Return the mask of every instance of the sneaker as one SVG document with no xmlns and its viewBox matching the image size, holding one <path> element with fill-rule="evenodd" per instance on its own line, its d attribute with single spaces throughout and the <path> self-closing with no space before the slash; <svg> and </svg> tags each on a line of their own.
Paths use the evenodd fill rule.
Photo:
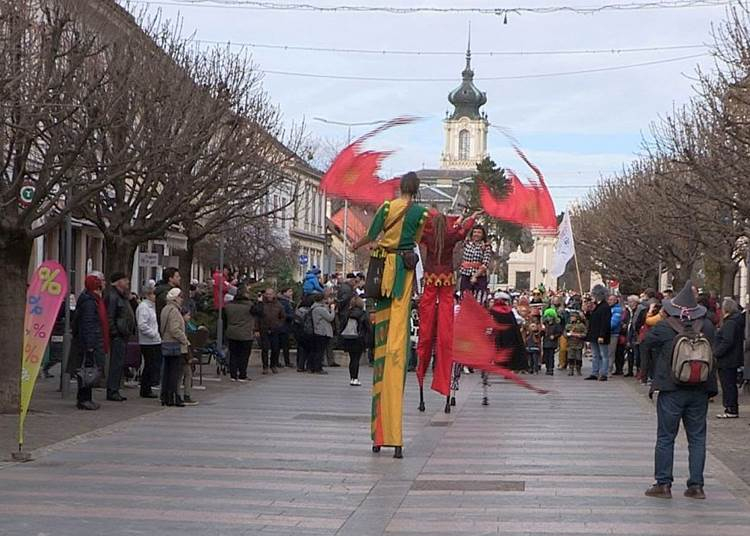
<svg viewBox="0 0 750 536">
<path fill-rule="evenodd" d="M 359 379 L 353 379 L 350 381 L 350 385 L 353 386 L 360 386 L 362 385 Z"/>
<path fill-rule="evenodd" d="M 199 404 L 199 402 L 197 401 L 192 400 L 190 396 L 185 395 L 183 399 L 183 404 L 186 406 L 195 406 Z"/>
<path fill-rule="evenodd" d="M 230 381 L 232 382 L 236 382 L 239 380 L 236 378 L 230 378 Z"/>
<path fill-rule="evenodd" d="M 707 499 L 704 491 L 703 486 L 696 485 L 692 485 L 687 488 L 684 493 L 684 496 L 691 499 L 703 500 Z"/>
<path fill-rule="evenodd" d="M 118 392 L 111 392 L 106 395 L 106 400 L 110 401 L 121 402 L 125 401 L 128 399 L 127 398 L 123 396 Z"/>
<path fill-rule="evenodd" d="M 594 375 L 591 375 L 587 377 L 586 376 L 585 380 L 590 380 L 588 381 L 594 380 L 592 381 L 598 380 L 598 377 Z"/>
<path fill-rule="evenodd" d="M 719 419 L 738 419 L 739 415 L 736 413 L 734 413 L 726 411 L 726 412 L 717 415 L 716 417 Z"/>
<path fill-rule="evenodd" d="M 250 380 L 250 378 L 239 378 L 239 379 L 235 381 L 238 381 L 240 383 L 248 383 Z"/>
<path fill-rule="evenodd" d="M 672 499 L 671 489 L 671 485 L 667 484 L 655 484 L 645 492 L 645 495 L 649 497 L 665 499 Z"/>
</svg>

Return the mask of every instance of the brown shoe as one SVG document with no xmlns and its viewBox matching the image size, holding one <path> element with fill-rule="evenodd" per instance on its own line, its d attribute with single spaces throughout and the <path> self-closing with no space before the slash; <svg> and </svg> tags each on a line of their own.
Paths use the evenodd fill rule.
<svg viewBox="0 0 750 536">
<path fill-rule="evenodd" d="M 671 489 L 671 485 L 667 484 L 655 484 L 645 492 L 645 495 L 649 497 L 665 499 L 672 499 Z"/>
<path fill-rule="evenodd" d="M 688 486 L 683 495 L 688 498 L 700 500 L 705 500 L 706 496 L 703 487 L 698 485 Z"/>
</svg>

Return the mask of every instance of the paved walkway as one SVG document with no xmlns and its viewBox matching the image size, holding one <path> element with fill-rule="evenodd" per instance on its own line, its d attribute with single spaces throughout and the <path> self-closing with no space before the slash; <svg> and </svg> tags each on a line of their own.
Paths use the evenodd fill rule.
<svg viewBox="0 0 750 536">
<path fill-rule="evenodd" d="M 346 371 L 340 369 L 323 378 L 289 372 L 259 379 L 193 408 L 167 409 L 61 443 L 31 463 L 0 468 L 0 534 L 5 536 L 154 535 L 164 536 L 277 534 L 300 535 L 349 535 L 620 534 L 658 535 L 715 534 L 726 536 L 750 535 L 750 505 L 741 499 L 748 488 L 712 456 L 707 467 L 707 502 L 691 502 L 677 493 L 671 502 L 644 498 L 643 491 L 651 482 L 655 418 L 652 404 L 622 380 L 605 384 L 560 376 L 538 378 L 538 384 L 555 389 L 555 393 L 542 397 L 504 383 L 490 386 L 490 407 L 482 407 L 478 374 L 465 380 L 455 412 L 445 416 L 439 396 L 428 395 L 428 412 L 419 414 L 414 376 L 408 378 L 405 424 L 405 460 L 393 460 L 389 448 L 377 455 L 369 452 L 369 389 L 349 387 Z M 681 444 L 677 457 L 678 492 L 687 475 L 685 448 Z"/>
</svg>

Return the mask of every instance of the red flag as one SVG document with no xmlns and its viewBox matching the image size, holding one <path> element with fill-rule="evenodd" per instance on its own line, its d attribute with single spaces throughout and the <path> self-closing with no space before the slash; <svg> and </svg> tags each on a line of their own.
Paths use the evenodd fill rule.
<svg viewBox="0 0 750 536">
<path fill-rule="evenodd" d="M 381 181 L 377 174 L 384 159 L 390 156 L 391 152 L 365 151 L 362 148 L 363 143 L 377 134 L 394 126 L 406 124 L 412 122 L 416 118 L 406 117 L 399 117 L 388 122 L 358 139 L 343 150 L 336 158 L 329 169 L 321 180 L 320 187 L 327 195 L 366 205 L 379 205 L 386 201 L 395 197 L 399 186 L 399 178 Z"/>
<path fill-rule="evenodd" d="M 461 328 L 454 330 L 454 339 L 453 354 L 454 360 L 468 367 L 499 375 L 521 386 L 544 395 L 547 391 L 535 387 L 522 379 L 512 371 L 504 366 L 510 360 L 512 353 L 511 349 L 496 350 L 494 343 L 490 336 L 494 330 L 509 328 L 497 324 L 488 312 L 476 300 L 470 293 L 465 293 L 462 299 L 459 313 L 456 319 L 456 325 Z"/>
<path fill-rule="evenodd" d="M 507 196 L 498 200 L 484 183 L 479 185 L 480 199 L 483 209 L 492 217 L 525 226 L 538 228 L 542 230 L 557 231 L 557 220 L 553 201 L 541 172 L 515 144 L 514 148 L 524 162 L 533 170 L 537 177 L 537 181 L 531 181 L 529 185 L 524 185 L 512 170 L 507 170 L 510 178 L 509 190 Z"/>
</svg>

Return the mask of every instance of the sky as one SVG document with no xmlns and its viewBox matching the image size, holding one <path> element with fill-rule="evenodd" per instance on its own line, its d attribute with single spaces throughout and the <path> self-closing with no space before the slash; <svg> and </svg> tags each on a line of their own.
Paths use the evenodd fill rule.
<svg viewBox="0 0 750 536">
<path fill-rule="evenodd" d="M 291 46 L 391 50 L 452 51 L 457 55 L 369 55 L 246 47 L 264 75 L 263 85 L 289 124 L 304 121 L 311 136 L 344 144 L 348 128 L 315 121 L 314 117 L 343 122 L 370 122 L 407 114 L 422 117 L 419 122 L 387 131 L 371 142 L 376 148 L 396 151 L 384 166 L 383 176 L 397 175 L 413 169 L 438 167 L 443 144 L 443 120 L 450 107 L 446 95 L 460 83 L 469 24 L 476 86 L 488 95 L 484 109 L 491 123 L 511 131 L 531 160 L 544 172 L 558 211 L 582 196 L 603 177 L 617 171 L 637 157 L 651 122 L 689 100 L 694 93 L 695 67 L 714 68 L 708 47 L 653 51 L 563 55 L 481 55 L 486 52 L 588 50 L 606 50 L 712 44 L 712 28 L 726 17 L 725 7 L 602 12 L 594 15 L 566 14 L 509 14 L 507 25 L 500 16 L 471 14 L 396 14 L 299 12 L 228 8 L 205 2 L 193 6 L 183 0 L 158 0 L 148 4 L 150 11 L 160 10 L 166 19 L 181 18 L 183 34 L 197 40 Z M 305 0 L 314 5 L 485 7 L 589 6 L 610 3 L 630 3 L 635 0 Z M 529 175 L 501 133 L 491 129 L 488 144 L 490 156 L 500 165 Z M 489 78 L 556 73 L 632 65 L 704 54 L 700 57 L 611 71 L 538 78 L 483 80 Z M 281 75 L 266 71 L 386 78 L 439 78 L 447 81 L 409 82 L 342 80 Z M 353 127 L 352 135 L 359 136 L 372 127 Z M 133 0 L 135 9 L 145 7 L 141 0 Z M 277 0 L 286 5 L 295 0 Z"/>
</svg>

